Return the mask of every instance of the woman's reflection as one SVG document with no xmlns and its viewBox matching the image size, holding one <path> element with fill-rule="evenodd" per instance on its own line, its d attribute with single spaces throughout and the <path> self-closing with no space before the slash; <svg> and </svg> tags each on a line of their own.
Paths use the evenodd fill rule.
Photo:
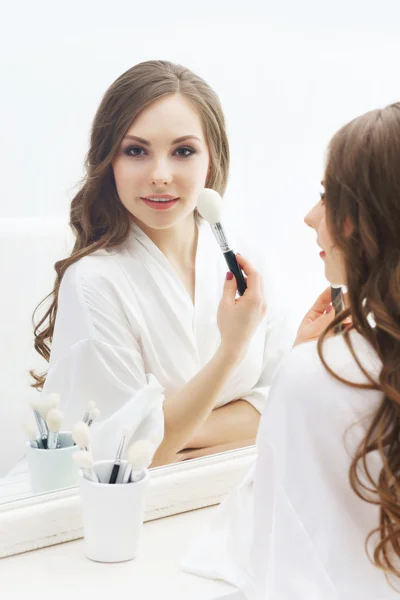
<svg viewBox="0 0 400 600">
<path fill-rule="evenodd" d="M 152 466 L 160 465 L 253 444 L 272 376 L 285 348 L 278 340 L 280 332 L 268 312 L 260 270 L 242 255 L 237 258 L 247 278 L 248 291 L 236 300 L 236 285 L 207 224 L 202 222 L 196 210 L 197 197 L 204 186 L 225 193 L 229 166 L 229 150 L 224 117 L 217 94 L 200 78 L 186 68 L 159 60 L 138 64 L 119 77 L 106 92 L 95 116 L 86 164 L 87 174 L 71 204 L 70 221 L 77 238 L 71 255 L 55 264 L 57 275 L 49 309 L 35 327 L 35 348 L 50 363 L 47 375 L 34 374 L 34 386 L 45 393 L 59 392 L 68 426 L 83 418 L 88 401 L 95 400 L 102 417 L 94 430 L 92 446 L 96 459 L 112 457 L 122 425 L 133 424 L 133 438 L 151 438 L 158 446 Z M 243 241 L 239 249 L 256 260 Z"/>
</svg>

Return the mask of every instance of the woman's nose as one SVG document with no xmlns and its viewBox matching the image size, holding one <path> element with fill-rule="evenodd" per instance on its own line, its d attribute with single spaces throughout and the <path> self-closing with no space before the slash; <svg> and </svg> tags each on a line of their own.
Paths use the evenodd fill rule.
<svg viewBox="0 0 400 600">
<path fill-rule="evenodd" d="M 167 185 L 171 183 L 172 179 L 172 174 L 165 164 L 158 164 L 154 166 L 150 173 L 150 183 L 154 185 Z"/>
<path fill-rule="evenodd" d="M 319 219 L 318 218 L 318 205 L 316 205 L 305 215 L 304 220 L 305 224 L 314 229 L 316 229 L 317 228 Z"/>
<path fill-rule="evenodd" d="M 311 212 L 313 211 L 309 211 L 305 216 L 304 219 L 305 224 L 310 227 L 312 227 Z"/>
</svg>

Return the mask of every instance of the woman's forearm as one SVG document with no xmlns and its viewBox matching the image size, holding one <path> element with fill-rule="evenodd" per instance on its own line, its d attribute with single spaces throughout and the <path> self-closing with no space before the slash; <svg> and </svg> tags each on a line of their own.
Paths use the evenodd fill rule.
<svg viewBox="0 0 400 600">
<path fill-rule="evenodd" d="M 193 434 L 185 445 L 185 448 L 204 448 L 216 445 L 233 444 L 241 440 L 253 439 L 256 435 L 260 419 L 260 413 L 248 402 L 244 400 L 237 400 L 229 403 L 219 408 L 212 410 L 207 419 Z"/>
<path fill-rule="evenodd" d="M 256 441 L 256 437 L 252 437 L 254 438 L 235 440 L 237 441 L 224 444 L 220 444 L 203 448 L 193 449 L 185 449 L 179 452 L 176 458 L 176 462 L 181 462 L 195 458 L 198 458 L 232 450 L 246 447 L 255 445 Z"/>
<path fill-rule="evenodd" d="M 226 382 L 240 360 L 235 353 L 229 352 L 220 347 L 210 361 L 186 384 L 178 391 L 164 400 L 164 437 L 156 452 L 151 466 L 153 467 L 174 462 L 179 451 L 186 447 L 187 443 L 194 433 L 208 418 L 219 397 Z"/>
</svg>

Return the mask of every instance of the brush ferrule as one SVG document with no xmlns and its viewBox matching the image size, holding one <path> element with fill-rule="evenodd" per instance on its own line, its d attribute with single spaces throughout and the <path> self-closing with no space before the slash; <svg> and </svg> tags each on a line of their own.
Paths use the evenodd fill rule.
<svg viewBox="0 0 400 600">
<path fill-rule="evenodd" d="M 337 315 L 344 310 L 345 307 L 344 302 L 343 293 L 341 288 L 331 287 L 331 292 L 332 304 L 334 308 L 335 312 L 335 315 Z"/>
<path fill-rule="evenodd" d="M 122 454 L 124 449 L 125 441 L 125 437 L 122 437 L 117 452 L 115 460 L 115 464 L 118 462 L 120 465 Z"/>
<path fill-rule="evenodd" d="M 42 418 L 38 411 L 34 408 L 33 411 L 36 422 L 39 432 L 41 438 L 44 439 L 44 437 L 47 438 L 48 430 L 47 426 L 45 422 Z"/>
<path fill-rule="evenodd" d="M 217 241 L 220 246 L 221 249 L 223 253 L 230 251 L 231 249 L 225 233 L 221 223 L 217 223 L 211 224 L 211 228 Z"/>
</svg>

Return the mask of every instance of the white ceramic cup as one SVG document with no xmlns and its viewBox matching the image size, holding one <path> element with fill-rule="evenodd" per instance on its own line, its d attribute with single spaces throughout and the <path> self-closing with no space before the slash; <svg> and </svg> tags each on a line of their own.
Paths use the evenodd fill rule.
<svg viewBox="0 0 400 600">
<path fill-rule="evenodd" d="M 150 479 L 149 471 L 145 469 L 145 475 L 143 479 L 137 482 L 129 483 L 120 483 L 128 461 L 122 461 L 116 484 L 100 483 L 92 482 L 80 473 L 79 482 L 80 488 L 84 535 L 85 555 L 92 560 L 102 562 L 119 562 L 131 560 L 136 557 L 140 534 L 143 526 L 146 494 Z M 107 460 L 95 462 L 95 470 L 101 481 L 109 482 L 114 460 Z"/>
<path fill-rule="evenodd" d="M 61 447 L 56 449 L 48 449 L 32 448 L 27 441 L 27 460 L 30 485 L 33 493 L 41 493 L 74 486 L 78 485 L 79 469 L 71 456 L 80 449 L 74 444 L 71 432 L 60 432 L 59 436 Z"/>
</svg>

